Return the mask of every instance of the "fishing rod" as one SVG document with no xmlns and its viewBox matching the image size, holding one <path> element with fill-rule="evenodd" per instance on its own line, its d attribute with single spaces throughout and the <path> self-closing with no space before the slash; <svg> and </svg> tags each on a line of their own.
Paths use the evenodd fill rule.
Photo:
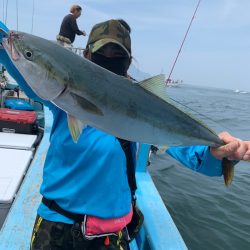
<svg viewBox="0 0 250 250">
<path fill-rule="evenodd" d="M 16 29 L 18 32 L 18 23 L 19 25 L 18 18 L 19 20 L 18 16 L 19 18 L 18 14 L 19 16 L 19 11 L 18 0 L 16 0 Z"/>
<path fill-rule="evenodd" d="M 176 57 L 172 67 L 169 75 L 168 78 L 167 78 L 165 83 L 167 84 L 167 83 L 171 82 L 171 76 L 174 69 L 179 56 L 185 41 L 191 27 L 193 21 L 195 17 L 197 11 L 199 7 L 201 0 L 199 0 L 197 4 L 196 8 L 190 22 L 187 30 L 185 34 L 184 38 L 182 42 L 179 50 Z"/>
<path fill-rule="evenodd" d="M 3 10 L 3 14 L 1 15 L 3 15 L 3 19 L 2 19 L 4 23 L 5 17 L 5 12 L 4 14 L 5 4 L 5 0 L 2 1 Z"/>
<path fill-rule="evenodd" d="M 8 7 L 8 0 L 6 0 L 6 5 L 5 6 L 6 8 L 5 13 L 5 17 L 4 24 L 7 25 L 7 21 Z"/>
<path fill-rule="evenodd" d="M 34 21 L 34 17 L 35 5 L 34 0 L 33 0 L 32 5 L 32 16 L 31 29 L 31 34 L 33 34 L 33 29 Z"/>
</svg>

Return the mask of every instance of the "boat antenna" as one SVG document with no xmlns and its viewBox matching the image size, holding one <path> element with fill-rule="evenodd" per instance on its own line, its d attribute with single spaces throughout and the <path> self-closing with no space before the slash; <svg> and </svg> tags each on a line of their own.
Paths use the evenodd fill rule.
<svg viewBox="0 0 250 250">
<path fill-rule="evenodd" d="M 32 23 L 31 28 L 31 34 L 33 34 L 33 30 L 34 18 L 34 8 L 35 10 L 34 5 L 34 0 L 33 0 L 32 11 L 32 20 L 31 25 Z"/>
<path fill-rule="evenodd" d="M 187 30 L 185 34 L 184 38 L 182 42 L 179 50 L 175 59 L 172 67 L 168 77 L 166 80 L 166 84 L 170 82 L 171 82 L 171 76 L 177 61 L 183 46 L 185 41 L 188 34 L 193 21 L 195 17 L 197 11 L 199 7 L 201 0 L 198 0 L 198 2 L 195 10 L 190 22 Z"/>
</svg>

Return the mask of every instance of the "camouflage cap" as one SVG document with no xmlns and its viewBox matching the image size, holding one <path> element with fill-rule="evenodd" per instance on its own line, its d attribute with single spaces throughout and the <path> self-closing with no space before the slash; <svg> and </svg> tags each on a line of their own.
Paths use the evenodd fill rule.
<svg viewBox="0 0 250 250">
<path fill-rule="evenodd" d="M 92 29 L 88 39 L 87 46 L 93 54 L 95 52 L 105 45 L 109 43 L 114 43 L 120 45 L 127 53 L 130 58 L 131 54 L 131 43 L 130 34 L 128 30 L 117 20 L 112 19 L 95 25 Z"/>
</svg>

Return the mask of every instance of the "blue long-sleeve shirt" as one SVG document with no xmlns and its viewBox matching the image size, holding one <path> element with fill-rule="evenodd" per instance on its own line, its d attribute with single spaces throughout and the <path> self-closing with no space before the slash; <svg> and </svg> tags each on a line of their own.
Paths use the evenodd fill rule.
<svg viewBox="0 0 250 250">
<path fill-rule="evenodd" d="M 222 168 L 221 161 L 212 156 L 209 150 L 209 147 L 205 146 L 180 146 L 176 147 L 171 147 L 165 152 L 180 162 L 185 166 L 195 171 L 203 174 L 209 176 L 221 176 L 222 174 Z"/>
<path fill-rule="evenodd" d="M 66 210 L 74 213 L 94 215 L 103 218 L 111 218 L 123 216 L 128 213 L 130 209 L 131 197 L 126 171 L 126 158 L 124 153 L 117 138 L 113 136 L 88 126 L 84 130 L 77 143 L 74 143 L 69 132 L 66 113 L 51 103 L 38 98 L 11 62 L 3 49 L 0 49 L 0 61 L 29 97 L 40 100 L 51 109 L 54 118 L 50 138 L 50 144 L 44 165 L 43 180 L 40 191 L 42 195 L 48 199 L 55 200 L 59 206 Z M 222 173 L 220 161 L 215 159 L 209 152 L 208 147 L 202 146 L 194 146 L 192 147 L 173 147 L 167 150 L 167 153 L 175 158 L 189 168 L 201 173 L 211 176 L 220 176 Z M 38 214 L 47 220 L 68 223 L 72 223 L 73 221 L 51 210 L 42 203 L 38 209 Z M 135 143 L 131 143 L 133 156 L 135 160 L 136 147 Z"/>
</svg>

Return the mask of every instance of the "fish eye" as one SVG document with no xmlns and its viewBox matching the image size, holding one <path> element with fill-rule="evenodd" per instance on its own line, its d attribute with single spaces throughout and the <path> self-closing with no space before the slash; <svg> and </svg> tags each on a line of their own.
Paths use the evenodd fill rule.
<svg viewBox="0 0 250 250">
<path fill-rule="evenodd" d="M 31 51 L 27 50 L 26 51 L 25 49 L 24 54 L 27 59 L 31 59 L 33 55 L 33 53 Z"/>
</svg>

